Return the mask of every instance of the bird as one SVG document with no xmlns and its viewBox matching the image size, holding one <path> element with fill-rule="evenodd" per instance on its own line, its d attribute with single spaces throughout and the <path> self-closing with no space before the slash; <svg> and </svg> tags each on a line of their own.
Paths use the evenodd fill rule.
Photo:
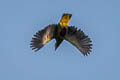
<svg viewBox="0 0 120 80">
<path fill-rule="evenodd" d="M 45 45 L 49 42 L 54 39 L 56 40 L 55 47 L 55 52 L 57 49 L 64 40 L 65 40 L 69 42 L 79 50 L 84 56 L 88 56 L 88 54 L 90 54 L 92 47 L 92 42 L 90 38 L 80 29 L 76 29 L 78 28 L 74 26 L 69 26 L 69 22 L 72 16 L 72 14 L 68 13 L 63 13 L 61 18 L 59 22 L 56 24 L 51 24 L 47 25 L 44 29 L 40 30 L 37 32 L 36 32 L 35 36 L 34 34 L 30 43 L 30 46 L 35 52 L 41 49 Z"/>
</svg>

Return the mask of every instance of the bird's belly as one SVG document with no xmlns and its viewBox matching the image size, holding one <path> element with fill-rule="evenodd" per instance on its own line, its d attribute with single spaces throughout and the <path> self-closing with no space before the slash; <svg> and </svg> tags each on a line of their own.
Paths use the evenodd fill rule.
<svg viewBox="0 0 120 80">
<path fill-rule="evenodd" d="M 66 35 L 66 28 L 64 28 L 66 27 L 62 28 L 60 32 L 60 36 L 63 37 Z"/>
</svg>

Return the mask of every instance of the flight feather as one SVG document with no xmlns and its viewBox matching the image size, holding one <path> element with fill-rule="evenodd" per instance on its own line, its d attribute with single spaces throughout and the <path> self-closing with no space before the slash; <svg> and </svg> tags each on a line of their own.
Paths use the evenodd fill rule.
<svg viewBox="0 0 120 80">
<path fill-rule="evenodd" d="M 90 46 L 92 46 L 91 42 L 92 42 L 88 36 L 80 29 L 78 29 L 74 26 L 69 26 L 68 29 L 68 31 L 65 37 L 65 40 L 69 41 L 71 43 L 76 47 L 77 47 L 80 52 L 82 52 L 83 55 L 86 55 L 90 54 L 92 47 Z"/>
<path fill-rule="evenodd" d="M 53 24 L 49 25 L 43 29 L 37 32 L 33 37 L 31 41 L 31 45 L 30 43 L 31 46 L 29 46 L 33 49 L 32 50 L 36 49 L 34 50 L 37 51 L 43 47 L 43 46 L 54 38 L 55 38 L 56 28 L 57 25 L 56 24 Z"/>
</svg>

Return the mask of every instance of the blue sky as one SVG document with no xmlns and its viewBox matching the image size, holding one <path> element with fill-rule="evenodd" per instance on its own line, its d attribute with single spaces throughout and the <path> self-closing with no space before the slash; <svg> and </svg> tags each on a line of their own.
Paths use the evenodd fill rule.
<svg viewBox="0 0 120 80">
<path fill-rule="evenodd" d="M 0 80 L 120 80 L 120 50 L 119 52 L 120 46 L 120 42 L 119 44 L 120 38 L 120 9 L 119 11 L 120 5 L 120 1 L 118 0 L 0 0 L 0 37 L 1 35 L 0 42 Z M 73 46 L 69 42 L 65 41 L 62 43 L 56 52 L 54 50 L 54 46 L 55 40 L 54 40 L 50 42 L 39 51 L 37 52 L 32 51 L 29 45 L 33 35 L 39 30 L 42 29 L 49 24 L 58 23 L 63 12 L 64 14 L 65 12 L 73 14 L 73 15 L 70 21 L 70 24 L 82 29 L 85 33 L 89 35 L 93 42 L 93 48 L 90 56 L 85 57 Z"/>
</svg>

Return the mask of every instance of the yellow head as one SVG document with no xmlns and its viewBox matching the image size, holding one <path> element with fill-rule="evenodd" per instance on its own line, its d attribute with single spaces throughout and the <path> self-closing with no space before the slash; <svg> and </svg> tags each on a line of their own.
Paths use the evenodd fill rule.
<svg viewBox="0 0 120 80">
<path fill-rule="evenodd" d="M 70 19 L 72 15 L 73 14 L 66 13 L 65 12 L 62 16 L 61 20 L 59 22 L 60 26 L 67 27 Z"/>
</svg>

